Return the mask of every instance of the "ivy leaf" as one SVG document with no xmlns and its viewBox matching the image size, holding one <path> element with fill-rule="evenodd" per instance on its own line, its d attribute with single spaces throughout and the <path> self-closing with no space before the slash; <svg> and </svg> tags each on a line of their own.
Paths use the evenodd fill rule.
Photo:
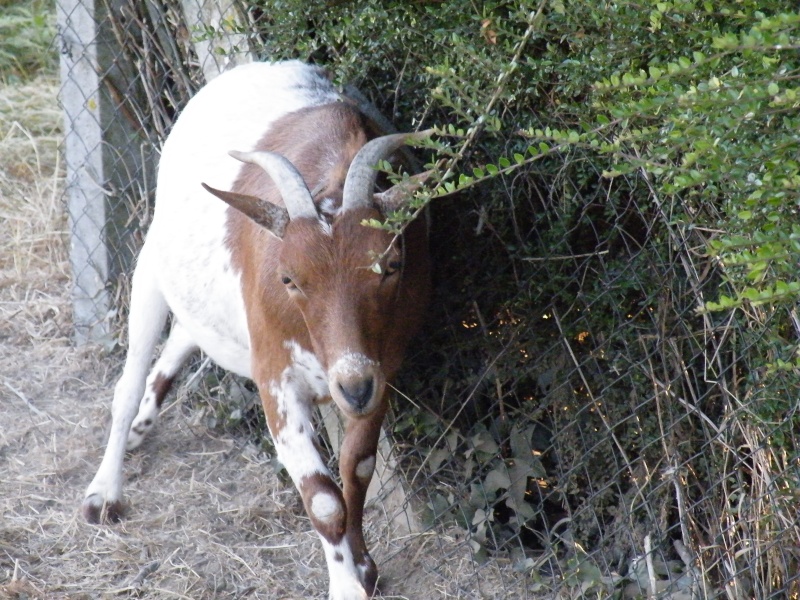
<svg viewBox="0 0 800 600">
<path fill-rule="evenodd" d="M 508 473 L 505 469 L 498 467 L 488 472 L 483 483 L 484 488 L 487 493 L 493 493 L 500 489 L 508 490 L 511 486 L 511 480 Z"/>
</svg>

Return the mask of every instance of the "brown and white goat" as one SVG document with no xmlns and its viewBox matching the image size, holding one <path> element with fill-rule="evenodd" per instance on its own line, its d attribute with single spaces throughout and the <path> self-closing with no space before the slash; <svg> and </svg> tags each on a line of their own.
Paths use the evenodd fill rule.
<svg viewBox="0 0 800 600">
<path fill-rule="evenodd" d="M 420 325 L 429 293 L 429 263 L 425 225 L 413 222 L 401 238 L 361 224 L 366 219 L 381 219 L 388 204 L 396 204 L 407 190 L 392 189 L 375 195 L 375 165 L 404 143 L 408 135 L 384 136 L 368 141 L 368 128 L 362 115 L 339 96 L 321 70 L 295 61 L 285 63 L 244 65 L 222 75 L 199 91 L 178 119 L 163 148 L 159 170 L 155 214 L 133 276 L 129 321 L 129 346 L 124 370 L 114 392 L 111 432 L 103 460 L 86 494 L 82 510 L 89 521 L 118 520 L 122 511 L 122 469 L 125 450 L 137 447 L 156 421 L 161 404 L 180 366 L 199 348 L 221 366 L 256 382 L 277 452 L 301 494 L 306 511 L 323 544 L 330 577 L 329 597 L 338 600 L 362 599 L 373 593 L 378 572 L 362 537 L 364 496 L 373 473 L 380 427 L 387 408 L 386 387 L 398 371 L 406 346 Z M 313 405 L 333 399 L 348 421 L 339 459 L 343 490 L 336 484 L 316 446 L 312 420 Z M 173 316 L 170 334 L 152 370 L 149 366 L 169 311 Z"/>
</svg>

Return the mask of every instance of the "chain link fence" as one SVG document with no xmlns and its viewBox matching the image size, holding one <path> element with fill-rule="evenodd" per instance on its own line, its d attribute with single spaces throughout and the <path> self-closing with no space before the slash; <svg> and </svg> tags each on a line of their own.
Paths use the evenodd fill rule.
<svg viewBox="0 0 800 600">
<path fill-rule="evenodd" d="M 413 532 L 434 532 L 424 549 L 426 570 L 441 575 L 441 587 L 430 597 L 577 598 L 795 598 L 800 596 L 800 463 L 796 428 L 797 389 L 779 373 L 761 366 L 760 327 L 783 326 L 791 338 L 800 328 L 794 307 L 753 312 L 746 317 L 698 310 L 722 285 L 718 268 L 705 252 L 714 208 L 687 200 L 680 205 L 663 203 L 646 177 L 585 182 L 573 167 L 592 158 L 569 156 L 556 177 L 532 164 L 495 184 L 493 201 L 446 199 L 432 205 L 432 248 L 438 272 L 429 328 L 411 349 L 387 429 L 393 441 L 387 465 L 402 476 L 401 495 L 383 509 L 401 513 Z M 59 17 L 68 178 L 77 339 L 114 341 L 121 335 L 117 314 L 127 298 L 127 276 L 150 215 L 158 149 L 176 115 L 203 82 L 234 63 L 270 56 L 266 40 L 240 32 L 264 14 L 237 3 L 59 0 Z M 785 419 L 769 422 L 759 417 L 766 396 L 789 406 Z M 460 561 L 467 565 L 456 580 L 448 566 Z"/>
</svg>

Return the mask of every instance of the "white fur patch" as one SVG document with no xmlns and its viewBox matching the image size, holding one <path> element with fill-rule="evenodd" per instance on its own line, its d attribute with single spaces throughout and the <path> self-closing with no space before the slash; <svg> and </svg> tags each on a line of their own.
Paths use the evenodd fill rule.
<svg viewBox="0 0 800 600">
<path fill-rule="evenodd" d="M 331 237 L 333 235 L 332 224 L 322 217 L 319 221 L 319 225 L 324 235 Z"/>
<path fill-rule="evenodd" d="M 324 198 L 319 204 L 319 209 L 321 213 L 330 218 L 334 217 L 341 211 L 341 207 L 331 198 Z"/>
<path fill-rule="evenodd" d="M 333 220 L 341 211 L 341 205 L 336 203 L 332 198 L 325 198 L 317 205 L 320 213 L 320 225 L 324 234 L 328 236 L 333 236 L 332 224 Z"/>
<path fill-rule="evenodd" d="M 297 484 L 306 477 L 317 474 L 330 475 L 325 463 L 320 456 L 313 440 L 313 426 L 308 412 L 297 407 L 291 407 L 286 412 L 284 428 L 274 437 L 278 458 L 288 471 L 293 481 Z"/>
<path fill-rule="evenodd" d="M 378 367 L 381 363 L 374 361 L 363 354 L 352 352 L 345 352 L 330 369 L 330 375 L 338 375 L 346 377 L 358 376 L 371 367 Z"/>
<path fill-rule="evenodd" d="M 156 403 L 155 394 L 148 392 L 142 401 L 140 405 L 138 413 L 133 422 L 127 438 L 126 449 L 130 451 L 139 447 L 146 436 L 153 428 L 157 424 L 159 416 L 159 410 Z"/>
<path fill-rule="evenodd" d="M 127 449 L 131 450 L 140 446 L 145 437 L 152 429 L 158 421 L 160 408 L 157 403 L 156 392 L 154 386 L 158 377 L 165 379 L 172 379 L 180 369 L 188 357 L 197 349 L 197 345 L 180 322 L 175 321 L 167 341 L 156 363 L 146 381 L 145 393 L 140 403 L 138 413 L 131 426 L 127 441 Z"/>
<path fill-rule="evenodd" d="M 321 364 L 314 353 L 304 349 L 295 340 L 289 340 L 284 343 L 284 347 L 291 351 L 291 363 L 284 372 L 285 376 L 290 369 L 292 377 L 303 380 L 308 386 L 310 393 L 317 397 L 324 397 L 329 395 L 328 382 L 327 376 Z"/>
<path fill-rule="evenodd" d="M 371 477 L 374 471 L 376 460 L 375 456 L 370 456 L 360 461 L 357 466 L 355 472 L 358 477 L 362 479 L 366 479 Z"/>
<path fill-rule="evenodd" d="M 339 544 L 333 545 L 320 536 L 324 549 L 330 577 L 329 600 L 368 600 L 368 596 L 365 591 L 362 583 L 364 575 L 359 567 L 355 565 L 351 549 L 345 539 Z"/>
<path fill-rule="evenodd" d="M 314 431 L 311 419 L 311 409 L 314 399 L 328 394 L 328 386 L 324 371 L 313 353 L 305 350 L 292 339 L 283 344 L 290 351 L 292 362 L 284 369 L 279 382 L 269 382 L 270 393 L 276 398 L 278 412 L 284 421 L 282 431 L 272 432 L 279 460 L 286 468 L 296 485 L 305 477 L 315 474 L 330 474 L 314 443 Z"/>
<path fill-rule="evenodd" d="M 319 492 L 312 497 L 310 509 L 314 517 L 322 521 L 327 521 L 342 513 L 342 507 L 338 498 L 326 492 Z"/>
</svg>

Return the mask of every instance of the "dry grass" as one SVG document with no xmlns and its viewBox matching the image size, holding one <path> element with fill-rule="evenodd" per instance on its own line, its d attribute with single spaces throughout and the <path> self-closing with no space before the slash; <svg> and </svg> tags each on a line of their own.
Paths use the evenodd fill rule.
<svg viewBox="0 0 800 600">
<path fill-rule="evenodd" d="M 2 162 L 0 168 L 0 263 L 4 279 L 10 277 L 17 281 L 31 282 L 31 274 L 36 280 L 49 279 L 56 273 L 60 280 L 66 280 L 65 229 L 66 221 L 62 205 L 61 182 L 58 147 L 60 136 L 61 116 L 53 100 L 57 91 L 57 80 L 49 78 L 41 78 L 19 86 L 3 86 L 0 90 L 0 146 L 2 150 Z"/>
<path fill-rule="evenodd" d="M 0 598 L 324 598 L 327 577 L 321 549 L 293 487 L 278 473 L 273 460 L 249 439 L 224 434 L 209 426 L 212 407 L 190 409 L 185 385 L 155 435 L 126 460 L 126 492 L 130 507 L 125 522 L 112 526 L 90 526 L 83 522 L 78 509 L 83 492 L 101 458 L 111 394 L 120 359 L 97 348 L 75 349 L 70 342 L 69 270 L 62 198 L 63 176 L 58 157 L 60 117 L 55 101 L 58 82 L 45 77 L 18 87 L 0 87 L 0 389 Z M 528 597 L 506 587 L 500 564 L 483 566 L 479 579 L 462 538 L 444 533 L 405 536 L 393 530 L 377 506 L 367 513 L 369 541 L 382 574 L 383 598 L 485 598 Z"/>
</svg>

